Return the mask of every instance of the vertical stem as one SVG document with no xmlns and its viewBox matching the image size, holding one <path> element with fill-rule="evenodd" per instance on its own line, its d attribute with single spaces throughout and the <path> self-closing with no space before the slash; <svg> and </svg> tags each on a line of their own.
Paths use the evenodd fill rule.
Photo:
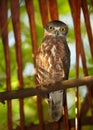
<svg viewBox="0 0 93 130">
<path fill-rule="evenodd" d="M 89 13 L 88 10 L 87 1 L 85 0 L 81 0 L 81 3 L 84 16 L 86 27 L 87 32 L 89 41 L 90 49 L 92 57 L 93 60 L 93 42 L 92 31 L 90 23 Z"/>
<path fill-rule="evenodd" d="M 6 68 L 6 81 L 7 91 L 11 91 L 11 80 L 10 65 L 10 55 L 8 41 L 8 23 L 7 25 L 8 21 L 7 8 L 7 3 L 8 5 L 7 0 L 3 0 L 1 1 L 0 2 L 0 11 L 1 9 L 0 14 L 0 25 L 2 38 L 4 49 L 5 60 Z M 11 130 L 12 130 L 12 107 L 11 100 L 8 100 L 7 103 L 7 112 L 8 120 L 7 118 L 8 122 L 8 129 Z"/>
<path fill-rule="evenodd" d="M 46 25 L 47 24 L 49 20 L 48 7 L 47 0 L 39 0 L 40 12 L 41 12 L 42 20 L 43 25 Z"/>
<path fill-rule="evenodd" d="M 68 117 L 68 112 L 67 103 L 67 99 L 66 90 L 64 90 L 64 111 L 65 117 L 64 118 L 65 130 L 69 130 L 69 126 Z"/>
<path fill-rule="evenodd" d="M 19 4 L 19 0 L 16 0 L 14 3 L 14 0 L 10 0 L 11 8 L 11 12 L 13 27 L 15 39 L 16 45 L 15 43 L 16 53 L 17 67 L 18 76 L 19 88 L 20 89 L 24 88 L 23 87 L 23 82 L 22 67 L 22 58 L 21 43 L 21 38 L 20 23 L 20 12 L 19 8 L 20 10 Z M 24 121 L 24 103 L 23 99 L 19 99 L 20 111 L 20 129 L 22 130 L 26 129 L 23 127 L 25 126 Z"/>
<path fill-rule="evenodd" d="M 26 6 L 27 11 L 29 19 L 30 28 L 32 40 L 32 46 L 33 50 L 32 51 L 34 58 L 33 56 L 34 60 L 34 67 L 36 68 L 35 58 L 36 56 L 37 44 L 36 31 L 35 22 L 34 13 L 33 0 L 25 0 Z M 42 103 L 42 99 L 39 97 L 37 97 L 37 105 L 38 109 L 39 123 L 39 129 L 41 130 L 45 129 L 43 127 L 43 116 Z M 37 81 L 35 76 L 35 82 L 37 85 Z M 44 6 L 46 6 L 45 4 Z"/>
<path fill-rule="evenodd" d="M 84 50 L 82 38 L 80 44 L 81 42 L 81 47 L 80 51 L 81 49 L 80 53 L 81 51 L 81 56 L 83 67 L 83 71 L 85 76 L 88 76 L 88 69 L 87 68 L 85 55 Z M 90 106 L 92 117 L 93 115 L 93 105 L 92 100 L 91 87 L 87 86 L 88 96 L 89 106 Z"/>
<path fill-rule="evenodd" d="M 57 20 L 58 18 L 58 11 L 57 0 L 48 0 L 49 5 L 49 9 L 51 18 L 51 20 Z M 55 11 L 55 12 L 54 13 L 54 11 Z"/>
<path fill-rule="evenodd" d="M 73 0 L 69 0 L 69 3 L 70 5 L 73 18 L 74 26 L 75 35 L 76 41 L 76 79 L 79 78 L 79 61 L 80 47 L 80 39 L 81 35 L 80 30 L 80 14 L 81 4 L 81 0 L 77 0 L 79 1 L 75 0 L 71 1 Z M 78 120 L 79 116 L 79 112 L 78 99 L 78 88 L 76 85 L 75 94 L 76 92 L 75 98 L 75 102 L 76 106 L 75 111 L 76 115 L 75 122 L 75 130 L 76 130 L 80 129 L 78 128 L 79 124 L 78 125 L 79 120 L 78 122 L 79 118 Z"/>
</svg>

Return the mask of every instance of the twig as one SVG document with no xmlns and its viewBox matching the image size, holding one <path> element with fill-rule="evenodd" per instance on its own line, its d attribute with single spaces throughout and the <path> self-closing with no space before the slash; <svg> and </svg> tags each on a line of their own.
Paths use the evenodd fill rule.
<svg viewBox="0 0 93 130">
<path fill-rule="evenodd" d="M 53 91 L 62 90 L 60 89 L 74 88 L 76 86 L 88 85 L 91 86 L 93 85 L 93 76 L 88 76 L 81 78 L 77 79 L 65 80 L 61 82 L 57 82 L 54 84 L 47 84 L 49 85 L 44 84 L 40 85 L 40 84 L 36 86 L 33 88 L 27 88 L 25 89 L 23 88 L 19 90 L 15 90 L 2 92 L 0 94 L 0 102 L 4 103 L 6 101 L 4 100 L 17 99 L 21 99 L 27 97 L 38 95 L 38 96 L 45 97 L 46 95 L 47 94 Z"/>
</svg>

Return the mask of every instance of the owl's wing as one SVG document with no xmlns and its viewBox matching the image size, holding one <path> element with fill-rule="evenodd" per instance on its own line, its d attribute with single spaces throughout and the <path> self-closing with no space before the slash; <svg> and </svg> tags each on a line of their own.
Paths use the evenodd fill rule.
<svg viewBox="0 0 93 130">
<path fill-rule="evenodd" d="M 70 65 L 70 51 L 68 46 L 66 42 L 65 44 L 65 54 L 63 58 L 62 59 L 63 67 L 65 74 L 65 78 L 63 79 L 67 80 L 69 75 Z"/>
</svg>

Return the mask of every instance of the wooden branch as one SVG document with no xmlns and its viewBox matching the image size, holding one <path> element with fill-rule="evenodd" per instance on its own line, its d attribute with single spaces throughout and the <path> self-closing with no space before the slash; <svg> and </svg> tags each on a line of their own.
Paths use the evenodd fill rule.
<svg viewBox="0 0 93 130">
<path fill-rule="evenodd" d="M 36 86 L 33 88 L 29 88 L 23 89 L 23 88 L 19 90 L 17 90 L 2 92 L 0 94 L 0 102 L 4 103 L 5 100 L 16 99 L 21 99 L 27 97 L 38 95 L 38 96 L 45 97 L 45 95 L 53 91 L 55 91 L 63 89 L 72 88 L 76 86 L 88 85 L 91 86 L 93 85 L 93 76 L 88 76 L 81 78 L 77 79 L 65 80 L 61 82 L 57 82 L 54 84 L 47 84 L 49 85 L 44 84 L 40 85 L 40 84 Z"/>
</svg>

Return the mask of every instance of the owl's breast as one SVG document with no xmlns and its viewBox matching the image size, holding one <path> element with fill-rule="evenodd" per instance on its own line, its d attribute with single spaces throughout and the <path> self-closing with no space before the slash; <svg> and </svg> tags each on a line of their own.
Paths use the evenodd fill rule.
<svg viewBox="0 0 93 130">
<path fill-rule="evenodd" d="M 62 80 L 65 76 L 65 74 L 63 64 L 63 59 L 65 55 L 66 51 L 65 52 L 65 47 L 64 43 L 61 42 L 63 42 L 62 39 L 58 38 L 56 38 L 50 37 L 50 39 L 49 37 L 47 41 L 46 37 L 44 41 L 43 39 L 43 42 L 39 49 L 36 60 L 37 65 L 38 77 L 40 77 L 44 80 L 46 81 L 50 81 L 51 82 L 50 80 L 54 81 L 58 81 Z"/>
</svg>

